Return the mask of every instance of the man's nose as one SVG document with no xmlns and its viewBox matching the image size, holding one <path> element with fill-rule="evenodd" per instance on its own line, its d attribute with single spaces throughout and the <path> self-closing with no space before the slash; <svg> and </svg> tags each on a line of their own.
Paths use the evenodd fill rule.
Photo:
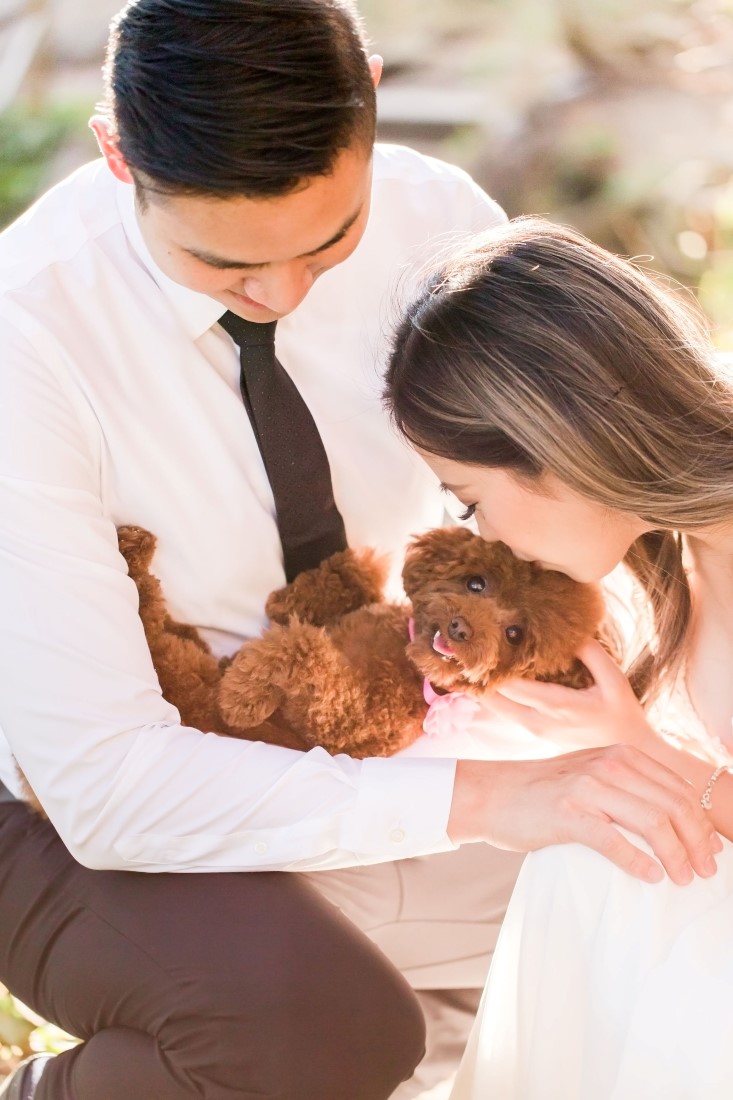
<svg viewBox="0 0 733 1100">
<path fill-rule="evenodd" d="M 245 294 L 279 315 L 285 315 L 293 311 L 305 297 L 313 284 L 314 278 L 308 267 L 283 265 L 281 267 L 275 266 L 269 270 L 245 280 Z"/>
</svg>

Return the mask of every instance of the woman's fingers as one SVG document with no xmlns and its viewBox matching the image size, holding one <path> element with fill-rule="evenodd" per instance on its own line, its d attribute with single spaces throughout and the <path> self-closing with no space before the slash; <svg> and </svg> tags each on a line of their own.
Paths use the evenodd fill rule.
<svg viewBox="0 0 733 1100">
<path fill-rule="evenodd" d="M 619 739 L 619 733 L 611 734 L 608 728 L 609 717 L 606 711 L 601 711 L 599 723 L 599 708 L 602 702 L 594 688 L 577 690 L 559 685 L 532 681 L 512 680 L 504 683 L 491 697 L 494 713 L 504 719 L 518 724 L 536 736 L 554 741 L 558 746 L 566 746 L 570 749 L 610 743 Z"/>
<path fill-rule="evenodd" d="M 578 655 L 590 670 L 595 682 L 590 688 L 575 689 L 559 684 L 519 679 L 513 679 L 501 684 L 492 697 L 497 702 L 496 711 L 508 720 L 519 723 L 531 733 L 569 747 L 609 745 L 621 741 L 644 746 L 649 745 L 652 735 L 641 707 L 624 675 L 598 642 L 592 640 L 579 650 Z"/>
<path fill-rule="evenodd" d="M 490 696 L 490 705 L 495 715 L 503 720 L 517 724 L 535 735 L 542 736 L 550 732 L 551 724 L 546 716 L 535 707 L 531 705 L 525 705 L 504 693 L 503 689 L 495 692 Z"/>
<path fill-rule="evenodd" d="M 496 694 L 523 706 L 525 710 L 532 708 L 549 715 L 556 716 L 569 706 L 576 706 L 579 699 L 579 694 L 578 690 L 557 684 L 530 680 L 514 679 L 505 682 L 496 690 Z"/>
<path fill-rule="evenodd" d="M 609 693 L 622 685 L 629 687 L 628 682 L 622 670 L 597 640 L 592 639 L 584 643 L 577 652 L 577 656 L 588 669 L 597 685 L 603 694 Z"/>
<path fill-rule="evenodd" d="M 564 710 L 576 711 L 591 695 L 595 701 L 599 695 L 605 696 L 618 691 L 620 686 L 628 687 L 628 683 L 622 671 L 596 640 L 589 640 L 578 651 L 577 656 L 587 667 L 594 679 L 596 688 L 576 689 L 558 684 L 518 678 L 506 681 L 497 688 L 498 694 L 515 702 L 550 715 L 561 715 Z"/>
</svg>

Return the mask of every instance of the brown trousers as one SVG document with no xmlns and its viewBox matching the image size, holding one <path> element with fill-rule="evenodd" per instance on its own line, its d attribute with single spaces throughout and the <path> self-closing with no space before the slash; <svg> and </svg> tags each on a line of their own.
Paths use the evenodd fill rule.
<svg viewBox="0 0 733 1100">
<path fill-rule="evenodd" d="M 35 1100 L 386 1100 L 401 1081 L 409 1078 L 424 1051 L 424 1024 L 416 999 L 404 979 L 373 944 L 300 875 L 277 873 L 163 874 L 87 870 L 73 860 L 51 826 L 17 803 L 0 803 L 0 981 L 37 1012 L 85 1041 L 48 1064 Z"/>
</svg>

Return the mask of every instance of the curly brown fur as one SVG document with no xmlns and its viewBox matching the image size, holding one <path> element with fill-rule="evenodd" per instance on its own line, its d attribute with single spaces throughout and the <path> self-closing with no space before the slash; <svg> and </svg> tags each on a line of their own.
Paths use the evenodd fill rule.
<svg viewBox="0 0 733 1100">
<path fill-rule="evenodd" d="M 415 626 L 414 641 L 408 642 L 409 606 L 376 604 L 336 617 L 330 607 L 327 628 L 312 625 L 324 620 L 310 599 L 331 588 L 327 579 L 333 563 L 338 575 L 354 576 L 372 560 L 349 551 L 322 564 L 313 579 L 306 573 L 284 591 L 291 618 L 282 620 L 259 640 L 244 645 L 223 677 L 219 702 L 228 723 L 246 726 L 275 713 L 305 732 L 310 743 L 355 756 L 391 754 L 418 737 L 425 712 L 421 680 L 426 676 L 437 689 L 485 695 L 509 677 L 526 676 L 582 687 L 592 682 L 588 672 L 575 655 L 581 643 L 598 632 L 605 608 L 598 588 L 518 560 L 503 543 L 488 543 L 464 528 L 443 528 L 415 539 L 408 550 L 403 576 Z"/>
<path fill-rule="evenodd" d="M 290 724 L 304 731 L 309 746 L 320 745 L 332 753 L 346 753 L 356 757 L 388 755 L 414 741 L 420 732 L 425 711 L 421 688 L 422 678 L 405 654 L 408 642 L 406 609 L 398 606 L 379 604 L 353 611 L 328 630 L 294 618 L 286 625 L 276 624 L 259 639 L 243 645 L 222 681 L 220 700 L 223 713 L 231 725 L 250 726 L 277 712 Z"/>
<path fill-rule="evenodd" d="M 266 613 L 273 623 L 285 624 L 294 616 L 316 626 L 326 626 L 341 619 L 349 612 L 383 601 L 383 591 L 388 571 L 387 559 L 368 549 L 356 554 L 349 550 L 336 553 L 315 568 L 300 574 L 289 584 L 271 594 L 266 602 Z"/>
<path fill-rule="evenodd" d="M 416 635 L 408 650 L 410 657 L 435 686 L 448 691 L 464 690 L 474 694 L 488 694 L 508 678 L 523 677 L 558 682 L 574 687 L 586 687 L 593 679 L 575 655 L 582 642 L 597 634 L 605 612 L 599 587 L 576 582 L 562 573 L 543 570 L 537 565 L 517 559 L 503 542 L 485 542 L 466 528 L 443 528 L 431 532 L 414 541 L 408 550 L 403 575 L 405 590 L 412 602 Z"/>
<path fill-rule="evenodd" d="M 118 529 L 119 550 L 127 562 L 129 574 L 136 584 L 139 595 L 139 612 L 163 696 L 177 706 L 183 724 L 207 731 L 221 729 L 223 718 L 218 708 L 217 693 L 222 673 L 218 660 L 193 626 L 176 622 L 168 613 L 159 580 L 150 570 L 156 544 L 155 536 L 139 526 L 127 525 Z"/>
<path fill-rule="evenodd" d="M 150 571 L 156 543 L 155 537 L 144 528 L 129 525 L 118 528 L 118 544 L 139 593 L 139 612 L 163 696 L 177 707 L 183 724 L 195 728 L 234 737 L 260 740 L 296 748 L 306 747 L 302 737 L 283 723 L 264 722 L 256 729 L 243 729 L 228 724 L 220 709 L 218 697 L 222 675 L 232 662 L 230 657 L 216 658 L 194 626 L 177 622 L 168 614 L 159 580 Z"/>
<path fill-rule="evenodd" d="M 574 655 L 582 642 L 598 633 L 604 610 L 599 590 L 515 558 L 505 544 L 485 542 L 465 528 L 441 528 L 414 539 L 407 552 L 402 580 L 412 605 L 383 602 L 386 562 L 371 551 L 343 551 L 270 596 L 266 607 L 273 625 L 258 639 L 245 643 L 233 657 L 217 660 L 194 627 L 177 622 L 168 614 L 159 581 L 151 571 L 156 538 L 143 528 L 129 525 L 118 529 L 119 546 L 139 593 L 140 615 L 163 695 L 178 708 L 183 723 L 198 729 L 304 749 L 317 745 L 357 757 L 389 755 L 417 739 L 426 713 L 421 684 L 426 676 L 436 689 L 485 695 L 509 677 L 524 676 L 581 687 L 590 683 L 590 675 Z M 409 640 L 408 621 L 414 619 L 414 641 Z"/>
<path fill-rule="evenodd" d="M 159 580 L 150 570 L 156 546 L 155 536 L 145 529 L 134 525 L 125 525 L 118 528 L 118 544 L 139 594 L 139 613 L 163 696 L 178 709 L 182 724 L 208 732 L 214 732 L 229 736 L 260 740 L 300 749 L 310 746 L 295 730 L 288 728 L 284 722 L 265 721 L 257 728 L 240 729 L 229 725 L 220 710 L 218 700 L 219 685 L 224 672 L 231 662 L 231 658 L 217 659 L 195 627 L 175 621 L 168 613 Z M 46 816 L 38 798 L 22 772 L 18 769 L 26 800 L 42 816 Z"/>
</svg>

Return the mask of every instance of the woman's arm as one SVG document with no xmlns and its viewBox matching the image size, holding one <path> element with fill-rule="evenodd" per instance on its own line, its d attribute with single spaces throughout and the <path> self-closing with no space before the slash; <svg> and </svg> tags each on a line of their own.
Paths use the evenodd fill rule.
<svg viewBox="0 0 733 1100">
<path fill-rule="evenodd" d="M 701 797 L 715 769 L 715 765 L 674 746 L 660 736 L 647 724 L 647 732 L 644 741 L 644 731 L 640 731 L 639 739 L 636 743 L 649 755 L 676 772 L 691 785 L 698 798 Z M 707 811 L 717 831 L 728 839 L 733 841 L 733 774 L 724 772 L 717 778 L 711 793 L 712 808 Z"/>
</svg>

